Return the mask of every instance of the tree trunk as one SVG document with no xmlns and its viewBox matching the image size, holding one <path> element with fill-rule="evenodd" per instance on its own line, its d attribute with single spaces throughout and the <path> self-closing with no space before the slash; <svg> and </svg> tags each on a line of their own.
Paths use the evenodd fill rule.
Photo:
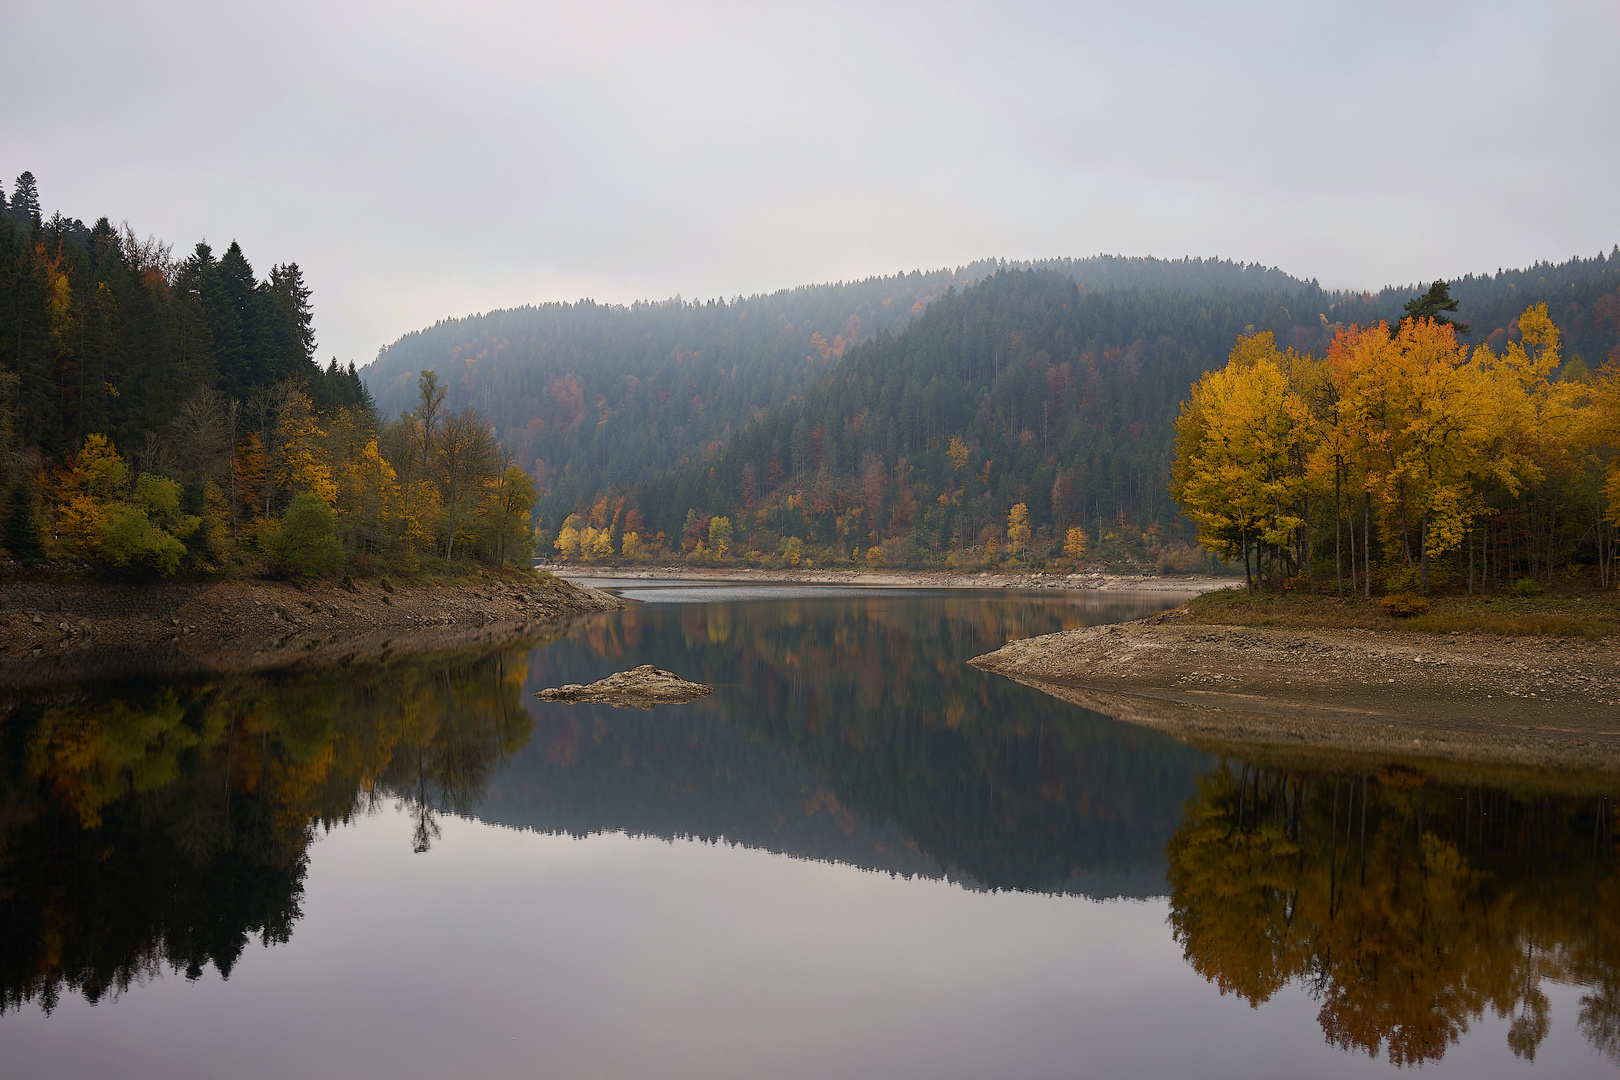
<svg viewBox="0 0 1620 1080">
<path fill-rule="evenodd" d="M 1427 530 L 1429 522 L 1429 515 L 1426 510 L 1422 517 L 1420 525 L 1420 579 L 1423 595 L 1428 596 L 1430 591 L 1429 586 L 1429 555 L 1427 547 Z"/>
<path fill-rule="evenodd" d="M 1247 539 L 1247 530 L 1245 526 L 1240 529 L 1245 566 L 1246 592 L 1252 594 L 1254 590 L 1253 579 L 1250 570 L 1249 547 Z"/>
<path fill-rule="evenodd" d="M 1370 548 L 1370 493 L 1364 495 L 1364 520 L 1363 547 L 1365 596 L 1370 599 L 1371 595 Z"/>
<path fill-rule="evenodd" d="M 1336 595 L 1343 599 L 1342 528 L 1341 482 L 1342 470 L 1336 463 L 1335 474 L 1335 569 Z"/>
</svg>

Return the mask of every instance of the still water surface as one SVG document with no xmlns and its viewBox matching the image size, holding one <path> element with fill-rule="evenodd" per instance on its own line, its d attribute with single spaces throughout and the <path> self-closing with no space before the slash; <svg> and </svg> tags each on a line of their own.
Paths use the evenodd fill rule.
<svg viewBox="0 0 1620 1080">
<path fill-rule="evenodd" d="M 1610 791 L 1553 789 L 1537 778 L 1440 775 L 1405 766 L 1252 759 L 1195 747 L 1079 709 L 962 663 L 1011 637 L 1149 614 L 1167 597 L 621 585 L 643 606 L 593 618 L 536 647 L 331 674 L 73 688 L 7 701 L 0 755 L 0 1075 L 180 1077 L 1218 1077 L 1424 1075 L 1612 1076 L 1620 1049 L 1620 905 Z M 702 702 L 647 712 L 538 702 L 532 692 L 650 662 L 717 688 Z"/>
</svg>

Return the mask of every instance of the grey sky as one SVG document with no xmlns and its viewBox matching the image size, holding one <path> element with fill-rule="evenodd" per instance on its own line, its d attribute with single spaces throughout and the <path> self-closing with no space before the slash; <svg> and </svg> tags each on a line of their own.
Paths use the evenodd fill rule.
<svg viewBox="0 0 1620 1080">
<path fill-rule="evenodd" d="M 1331 286 L 1369 287 L 1605 251 L 1620 239 L 1619 4 L 1604 2 L 1527 4 L 1075 3 L 773 5 L 758 3 L 103 3 L 55 1 L 10 4 L 0 45 L 0 173 L 35 172 L 47 212 L 110 216 L 176 243 L 240 241 L 261 276 L 275 261 L 298 260 L 314 290 L 321 355 L 367 362 L 381 344 L 442 317 L 542 300 L 728 295 L 972 260 L 1094 254 L 1214 255 L 1275 265 Z"/>
</svg>

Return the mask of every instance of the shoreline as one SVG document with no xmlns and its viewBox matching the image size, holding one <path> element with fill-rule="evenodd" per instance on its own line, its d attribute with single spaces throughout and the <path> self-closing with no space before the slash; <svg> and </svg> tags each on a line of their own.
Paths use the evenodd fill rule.
<svg viewBox="0 0 1620 1080">
<path fill-rule="evenodd" d="M 953 571 L 786 569 L 658 567 L 591 567 L 568 564 L 537 564 L 536 569 L 567 580 L 679 581 L 709 583 L 806 584 L 893 588 L 940 589 L 1054 589 L 1074 591 L 1170 592 L 1189 596 L 1234 586 L 1234 579 L 1193 576 L 1127 575 L 1082 572 L 1067 574 L 1036 571 L 1021 573 L 961 573 Z"/>
<path fill-rule="evenodd" d="M 1137 622 L 1085 628 L 1011 642 L 968 663 L 1109 716 L 1162 731 L 1198 745 L 1425 759 L 1459 765 L 1507 764 L 1534 769 L 1620 772 L 1620 636 L 1596 642 L 1549 638 L 1513 639 L 1425 635 L 1406 631 L 1298 630 L 1185 622 L 1174 611 Z"/>
<path fill-rule="evenodd" d="M 0 586 L 0 686 L 20 688 L 121 677 L 205 675 L 210 673 L 329 667 L 536 638 L 583 615 L 625 606 L 616 596 L 557 578 L 514 579 L 492 576 L 476 582 L 431 585 L 358 582 L 349 587 L 330 581 L 274 582 L 164 583 L 151 585 L 14 583 Z"/>
</svg>

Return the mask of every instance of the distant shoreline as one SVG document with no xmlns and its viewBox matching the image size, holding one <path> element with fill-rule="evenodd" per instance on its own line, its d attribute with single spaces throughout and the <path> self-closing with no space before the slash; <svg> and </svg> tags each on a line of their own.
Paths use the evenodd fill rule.
<svg viewBox="0 0 1620 1080">
<path fill-rule="evenodd" d="M 1240 584 L 1234 579 L 1193 576 L 1130 575 L 1098 573 L 991 572 L 965 573 L 951 571 L 809 569 L 801 570 L 770 570 L 746 568 L 635 567 L 585 566 L 574 564 L 540 564 L 535 568 L 568 580 L 616 580 L 763 584 L 768 583 L 931 589 L 1047 589 L 1075 591 L 1166 592 L 1191 596 Z"/>
</svg>

